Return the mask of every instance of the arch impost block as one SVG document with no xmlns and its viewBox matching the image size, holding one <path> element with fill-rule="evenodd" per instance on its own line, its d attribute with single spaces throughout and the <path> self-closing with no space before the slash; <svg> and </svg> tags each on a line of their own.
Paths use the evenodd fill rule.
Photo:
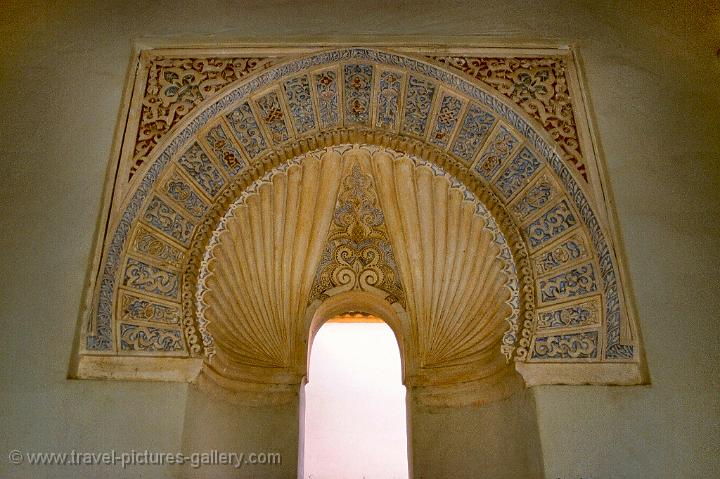
<svg viewBox="0 0 720 479">
<path fill-rule="evenodd" d="M 566 364 L 560 363 L 526 363 L 518 362 L 515 366 L 527 386 L 548 385 L 640 385 L 649 384 L 641 365 L 635 362 L 575 363 Z"/>
<path fill-rule="evenodd" d="M 72 379 L 102 379 L 125 380 L 188 382 L 193 382 L 197 377 L 202 367 L 202 358 L 182 358 L 135 356 L 81 355 L 77 364 L 77 368 L 71 376 Z"/>
</svg>

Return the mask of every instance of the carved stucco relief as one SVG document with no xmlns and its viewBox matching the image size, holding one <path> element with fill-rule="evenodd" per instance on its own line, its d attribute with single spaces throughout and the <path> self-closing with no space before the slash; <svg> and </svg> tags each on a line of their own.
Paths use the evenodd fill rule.
<svg viewBox="0 0 720 479">
<path fill-rule="evenodd" d="M 147 76 L 143 92 L 142 105 L 133 150 L 132 161 L 127 180 L 130 180 L 140 166 L 145 162 L 155 146 L 176 125 L 198 105 L 204 100 L 211 97 L 225 86 L 254 72 L 259 71 L 273 64 L 273 58 L 204 56 L 190 58 L 145 54 L 142 59 Z"/>
<path fill-rule="evenodd" d="M 432 59 L 457 69 L 489 85 L 521 107 L 541 124 L 552 137 L 563 149 L 563 159 L 574 166 L 586 182 L 588 180 L 586 167 L 581 148 L 574 115 L 573 100 L 569 90 L 565 63 L 566 59 L 559 57 L 508 57 L 504 58 L 457 56 L 436 56 Z"/>
<path fill-rule="evenodd" d="M 320 52 L 307 51 L 282 64 L 273 54 L 242 65 L 228 59 L 220 81 L 209 72 L 203 90 L 185 84 L 192 101 L 178 110 L 170 127 L 143 154 L 141 175 L 134 176 L 114 203 L 82 354 L 212 357 L 218 350 L 203 298 L 221 293 L 204 289 L 213 276 L 206 268 L 230 215 L 243 201 L 257 202 L 278 177 L 288 178 L 307 168 L 310 156 L 362 147 L 372 159 L 379 148 L 395 159 L 405 158 L 421 171 L 432 171 L 432 180 L 423 173 L 410 186 L 388 180 L 413 177 L 409 170 L 400 175 L 381 170 L 384 161 L 366 161 L 344 179 L 364 184 L 362 196 L 384 220 L 370 229 L 375 251 L 382 250 L 383 262 L 368 270 L 389 303 L 398 303 L 412 320 L 413 352 L 423 365 L 462 363 L 487 344 L 478 333 L 481 324 L 494 324 L 492 345 L 509 360 L 532 363 L 638 363 L 640 358 L 603 204 L 597 204 L 594 184 L 601 176 L 587 174 L 588 152 L 581 152 L 573 100 L 564 77 L 570 57 L 483 59 L 437 57 L 432 61 L 382 50 L 350 48 Z M 323 300 L 333 288 L 348 286 L 332 276 L 339 245 L 353 234 L 334 213 L 360 201 L 341 197 L 340 167 L 320 191 L 290 193 L 310 179 L 284 186 L 284 202 L 271 201 L 232 238 L 251 252 L 271 251 L 282 238 L 267 237 L 267 225 L 286 217 L 291 198 L 310 197 L 326 206 L 314 208 L 311 219 L 325 211 L 323 227 L 304 236 L 303 267 L 279 278 L 240 275 L 253 291 L 247 298 L 269 304 L 236 317 L 257 317 L 255 332 L 227 342 L 224 355 L 236 348 L 260 367 L 292 363 L 299 343 L 277 311 L 300 319 L 307 304 Z M 441 262 L 437 247 L 440 231 L 446 238 L 463 236 L 436 196 L 439 177 L 471 203 L 494 233 L 503 268 L 493 273 L 478 267 L 456 277 L 429 274 L 454 266 Z M 505 276 L 510 296 L 501 300 L 503 321 L 481 317 L 473 297 L 491 301 L 498 296 L 472 296 L 471 272 Z M 260 325 L 286 337 L 259 344 Z M 481 240 L 474 236 L 461 253 L 481 254 Z M 343 256 L 353 272 L 372 263 Z M 209 61 L 177 63 L 191 70 L 215 64 Z M 227 303 L 237 290 L 226 288 L 222 302 Z M 294 284 L 292 302 L 280 294 Z M 270 272 L 281 263 L 265 262 L 263 267 Z M 452 73 L 457 66 L 476 79 Z M 367 232 L 368 224 L 356 218 L 355 225 Z M 445 314 L 438 304 L 456 304 Z M 191 83 L 197 77 L 173 72 Z M 449 71 L 437 65 L 453 63 Z"/>
<path fill-rule="evenodd" d="M 132 163 L 127 180 L 129 181 L 157 144 L 176 124 L 202 102 L 229 84 L 255 72 L 261 71 L 282 60 L 278 55 L 256 56 L 213 56 L 187 52 L 183 55 L 147 52 L 142 55 L 143 71 L 146 77 L 142 95 L 142 105 L 133 147 Z M 427 54 L 428 58 L 454 68 L 483 82 L 521 107 L 541 124 L 564 151 L 563 159 L 573 165 L 584 179 L 588 181 L 587 173 L 576 125 L 573 101 L 566 76 L 566 58 L 559 57 L 516 56 L 512 57 L 442 56 Z M 379 79 L 378 111 L 378 125 L 391 128 L 396 125 L 398 113 L 396 104 L 403 78 L 403 73 L 385 72 Z M 444 121 L 438 122 L 437 131 L 430 141 L 440 145 L 447 139 L 462 105 L 450 95 L 442 99 Z M 321 81 L 314 84 L 324 92 L 319 97 L 319 107 L 324 108 L 324 102 L 337 102 L 336 92 L 333 88 L 334 71 L 320 73 Z M 304 108 L 306 121 L 312 122 L 308 104 L 302 105 L 302 98 L 309 95 L 309 82 L 303 78 L 300 85 L 286 85 L 286 90 L 300 98 L 293 105 L 296 110 Z M 338 109 L 331 106 L 330 111 L 320 115 L 325 127 L 337 125 L 332 116 Z M 305 123 L 310 130 L 313 123 Z"/>
<path fill-rule="evenodd" d="M 382 148 L 358 145 L 328 148 L 297 157 L 287 169 L 275 170 L 250 194 L 244 195 L 231 206 L 213 235 L 201 269 L 197 295 L 199 319 L 209 366 L 216 380 L 234 380 L 249 383 L 282 383 L 293 377 L 297 384 L 304 375 L 305 342 L 311 329 L 307 319 L 327 298 L 361 290 L 401 311 L 399 338 L 404 344 L 405 384 L 424 388 L 461 381 L 465 383 L 505 374 L 509 366 L 501 348 L 508 323 L 513 321 L 518 281 L 507 243 L 488 211 L 449 176 L 422 160 Z"/>
</svg>

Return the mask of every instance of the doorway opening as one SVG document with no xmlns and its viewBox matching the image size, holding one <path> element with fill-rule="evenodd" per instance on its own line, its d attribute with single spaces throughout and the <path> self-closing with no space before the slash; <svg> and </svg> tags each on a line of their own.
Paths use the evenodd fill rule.
<svg viewBox="0 0 720 479">
<path fill-rule="evenodd" d="M 381 479 L 408 479 L 408 453 L 406 403 L 406 390 L 402 383 L 400 350 L 392 329 L 377 317 L 360 313 L 349 313 L 329 319 L 320 329 L 313 340 L 309 366 L 310 381 L 305 387 L 303 474 L 304 479 L 359 479 L 371 477 Z"/>
</svg>

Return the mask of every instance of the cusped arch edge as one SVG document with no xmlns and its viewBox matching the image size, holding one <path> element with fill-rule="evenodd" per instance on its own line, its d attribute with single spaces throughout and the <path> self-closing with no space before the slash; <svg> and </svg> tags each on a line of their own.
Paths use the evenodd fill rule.
<svg viewBox="0 0 720 479">
<path fill-rule="evenodd" d="M 271 198 L 296 198 L 300 197 L 285 188 L 292 183 L 294 190 L 302 186 L 301 178 L 308 178 L 314 182 L 319 178 L 324 178 L 331 172 L 329 177 L 320 181 L 325 187 L 333 203 L 337 194 L 340 216 L 335 218 L 338 228 L 327 236 L 343 244 L 343 251 L 351 244 L 364 244 L 361 251 L 372 252 L 370 257 L 379 258 L 376 254 L 391 248 L 389 244 L 379 250 L 360 239 L 351 240 L 353 222 L 348 222 L 348 207 L 355 203 L 362 212 L 362 218 L 366 218 L 368 230 L 366 239 L 384 237 L 389 232 L 394 244 L 399 272 L 405 272 L 400 283 L 410 286 L 410 263 L 407 258 L 407 245 L 400 241 L 401 237 L 408 238 L 407 233 L 403 234 L 399 219 L 399 211 L 394 211 L 395 198 L 390 192 L 396 187 L 416 185 L 418 198 L 426 198 L 430 184 L 434 187 L 435 208 L 448 207 L 448 216 L 458 215 L 465 210 L 465 218 L 474 218 L 471 223 L 464 222 L 455 224 L 460 230 L 449 235 L 457 239 L 474 237 L 472 231 L 481 232 L 486 246 L 481 246 L 480 242 L 467 244 L 468 253 L 480 247 L 479 254 L 461 258 L 453 253 L 449 265 L 472 264 L 485 264 L 484 268 L 491 268 L 495 264 L 501 265 L 495 271 L 495 276 L 488 275 L 488 269 L 465 268 L 466 273 L 461 273 L 457 266 L 443 274 L 442 270 L 434 271 L 437 280 L 429 290 L 434 296 L 433 303 L 440 300 L 445 291 L 457 290 L 445 308 L 436 309 L 437 321 L 428 316 L 429 310 L 427 306 L 417 306 L 422 302 L 417 288 L 411 288 L 400 294 L 391 289 L 383 291 L 379 290 L 387 287 L 389 283 L 373 282 L 373 286 L 359 284 L 353 287 L 351 282 L 346 288 L 343 282 L 326 284 L 322 283 L 321 292 L 329 288 L 326 293 L 310 295 L 307 314 L 314 316 L 315 308 L 319 307 L 318 311 L 325 311 L 327 301 L 331 302 L 337 297 L 333 290 L 352 292 L 356 300 L 354 305 L 345 301 L 345 306 L 366 311 L 374 306 L 359 293 L 366 290 L 376 302 L 375 306 L 381 307 L 389 293 L 391 299 L 385 314 L 375 312 L 388 321 L 396 334 L 404 358 L 405 370 L 405 381 L 408 386 L 424 392 L 430 398 L 429 391 L 434 391 L 432 395 L 437 402 L 441 396 L 446 403 L 451 403 L 451 397 L 456 389 L 451 386 L 459 381 L 476 384 L 475 390 L 483 389 L 478 384 L 500 391 L 507 389 L 498 378 L 505 378 L 508 365 L 501 353 L 502 336 L 508 326 L 507 321 L 512 326 L 517 324 L 518 309 L 512 305 L 519 303 L 518 284 L 512 254 L 503 233 L 499 230 L 492 216 L 462 184 L 436 166 L 424 160 L 380 147 L 365 145 L 340 145 L 319 150 L 303 155 L 275 169 L 260 181 L 255 183 L 241 195 L 219 222 L 219 226 L 213 233 L 202 264 L 197 296 L 199 305 L 198 316 L 207 352 L 212 351 L 207 360 L 210 373 L 207 378 L 219 376 L 214 371 L 223 371 L 220 383 L 225 384 L 232 377 L 238 382 L 258 385 L 263 383 L 276 384 L 289 381 L 298 384 L 306 373 L 306 366 L 301 357 L 309 353 L 307 344 L 308 336 L 312 339 L 313 327 L 298 332 L 297 325 L 287 324 L 275 327 L 276 321 L 287 322 L 287 318 L 268 316 L 266 312 L 275 308 L 262 300 L 256 307 L 257 298 L 275 297 L 278 291 L 270 286 L 273 280 L 245 279 L 247 285 L 258 284 L 260 288 L 244 286 L 237 283 L 237 272 L 245 271 L 244 276 L 262 275 L 266 271 L 274 271 L 282 276 L 291 296 L 300 283 L 292 272 L 306 270 L 306 266 L 298 265 L 290 270 L 284 269 L 290 276 L 281 273 L 283 265 L 276 262 L 282 257 L 295 257 L 286 247 L 295 248 L 294 243 L 275 243 L 275 252 L 265 257 L 251 257 L 257 253 L 245 245 L 236 243 L 243 233 L 258 232 L 261 224 L 267 223 L 270 229 L 265 234 L 269 238 L 273 229 L 267 221 L 258 219 L 266 215 L 266 220 L 279 221 L 279 231 L 289 231 L 286 221 L 290 220 L 291 224 L 302 225 L 302 229 L 307 232 L 313 231 L 314 238 L 300 249 L 308 252 L 307 258 L 315 258 L 319 252 L 317 248 L 327 226 L 314 227 L 318 218 L 328 218 L 327 206 L 316 208 L 313 203 L 309 203 L 310 209 L 302 212 L 295 201 L 288 203 L 283 199 L 281 210 L 273 210 L 278 206 Z M 432 226 L 412 223 L 420 228 L 418 237 L 409 242 L 419 246 L 421 236 L 429 240 L 434 237 L 435 249 L 421 252 L 425 258 L 445 258 L 438 249 L 448 235 L 442 231 L 438 234 Z M 478 311 L 478 302 L 474 292 L 479 294 L 484 291 L 492 292 L 481 306 L 487 319 L 496 318 L 492 323 L 470 328 L 471 336 L 458 337 L 454 331 L 458 326 L 465 330 L 475 318 L 473 311 Z M 266 351 L 260 351 L 254 346 L 263 340 L 255 338 L 259 331 L 276 331 L 295 331 L 286 342 L 272 334 L 266 343 L 274 346 L 274 359 L 267 358 Z M 445 346 L 445 350 L 457 359 L 433 364 L 423 364 L 423 358 L 428 358 L 425 353 L 433 351 L 432 345 L 421 339 L 428 337 Z M 399 201 L 403 209 L 414 208 L 413 217 L 417 217 L 423 210 L 430 219 L 436 214 L 415 203 L 404 193 L 398 199 L 407 198 L 406 202 Z M 233 344 L 242 345 L 239 351 L 254 351 L 260 362 L 243 354 L 239 356 L 233 351 L 227 349 L 228 339 L 234 336 Z M 454 313 L 446 308 L 457 302 L 454 296 L 466 298 L 476 306 L 464 307 Z M 248 325 L 237 324 L 237 330 L 246 329 L 241 338 L 230 324 L 236 321 L 234 314 L 242 310 L 246 311 L 242 321 Z M 280 311 L 288 312 L 287 294 L 277 296 L 277 306 Z M 338 194 L 335 186 L 340 178 L 329 181 L 338 172 L 342 172 L 343 194 Z M 369 186 L 360 197 L 356 196 L 358 181 Z M 449 328 L 442 327 L 452 318 L 448 315 L 459 315 L 460 319 L 454 320 Z M 226 296 L 228 290 L 246 299 L 238 300 Z M 232 317 L 228 315 L 229 309 L 222 305 L 234 302 Z M 451 273 L 464 279 L 456 283 L 449 279 Z M 263 364 L 273 367 L 265 373 L 257 367 Z M 308 260 L 313 266 L 318 259 L 303 259 L 301 265 L 306 265 Z M 306 343 L 297 354 L 293 352 L 302 342 Z M 406 292 L 410 315 L 404 308 Z M 446 336 L 431 334 L 433 330 L 445 332 Z M 238 263 L 239 254 L 244 264 L 256 266 L 245 267 Z M 337 256 L 328 250 L 327 261 Z M 281 358 L 296 358 L 288 364 Z M 284 343 L 282 355 L 276 347 Z M 215 330 L 219 336 L 209 332 L 215 323 Z M 317 266 L 317 272 L 326 271 L 325 267 Z M 507 291 L 506 295 L 497 296 L 496 287 L 498 292 Z M 288 216 L 284 211 L 287 207 L 293 212 Z M 364 267 L 374 268 L 374 261 Z M 383 231 L 370 232 L 379 226 Z M 493 260 L 489 262 L 483 261 L 484 256 Z M 386 219 L 388 231 L 383 233 Z M 351 266 L 339 264 L 340 269 Z M 359 249 L 350 255 L 359 255 Z M 396 259 L 388 258 L 394 265 Z M 256 237 L 256 241 L 263 241 L 261 237 Z M 302 308 L 296 312 L 302 316 Z M 326 211 L 318 217 L 317 212 Z M 247 338 L 254 338 L 249 344 Z M 316 219 L 311 220 L 308 213 Z M 293 225 L 290 230 L 297 231 Z M 378 189 L 376 193 L 373 181 Z M 468 342 L 466 338 L 476 340 Z M 467 389 L 467 383 L 462 388 Z"/>
</svg>

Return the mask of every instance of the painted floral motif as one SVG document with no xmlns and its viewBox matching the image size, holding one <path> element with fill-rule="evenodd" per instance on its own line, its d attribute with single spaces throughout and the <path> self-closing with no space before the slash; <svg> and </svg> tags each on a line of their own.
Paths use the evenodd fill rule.
<svg viewBox="0 0 720 479">
<path fill-rule="evenodd" d="M 495 117 L 475 104 L 471 104 L 467 111 L 463 120 L 462 125 L 453 143 L 451 150 L 453 154 L 464 160 L 465 164 L 469 166 L 472 162 L 479 148 L 483 144 L 495 122 Z"/>
<path fill-rule="evenodd" d="M 458 69 L 487 84 L 520 106 L 529 114 L 540 122 L 564 151 L 564 160 L 574 167 L 586 182 L 587 180 L 586 168 L 579 142 L 570 93 L 565 75 L 566 67 L 562 58 L 488 58 L 466 57 L 434 57 L 435 60 Z"/>
<path fill-rule="evenodd" d="M 209 207 L 195 192 L 192 187 L 185 182 L 179 175 L 175 175 L 165 184 L 165 193 L 195 218 L 199 219 L 203 217 Z"/>
<path fill-rule="evenodd" d="M 143 218 L 151 225 L 176 240 L 187 247 L 195 225 L 163 201 L 158 197 L 154 197 L 144 214 Z"/>
<path fill-rule="evenodd" d="M 284 82 L 283 85 L 288 106 L 293 124 L 297 133 L 302 134 L 307 132 L 316 128 L 315 117 L 310 90 L 309 81 L 307 76 L 303 75 Z"/>
<path fill-rule="evenodd" d="M 543 311 L 538 314 L 538 328 L 555 328 L 576 327 L 597 324 L 600 322 L 601 308 L 599 304 L 599 298 L 594 298 L 593 300 L 585 301 L 577 304 L 566 306 L 551 310 Z"/>
<path fill-rule="evenodd" d="M 123 294 L 122 296 L 120 316 L 122 321 L 134 321 L 151 322 L 169 324 L 179 324 L 181 316 L 180 306 L 176 305 L 170 306 L 158 303 L 147 298 L 143 298 L 128 294 Z"/>
<path fill-rule="evenodd" d="M 551 272 L 565 265 L 589 257 L 588 249 L 582 236 L 577 233 L 555 247 L 548 251 L 543 252 L 539 257 L 533 258 L 535 268 L 537 275 L 543 275 Z"/>
<path fill-rule="evenodd" d="M 359 165 L 354 165 L 350 174 L 345 177 L 337 202 L 335 211 L 325 247 L 316 274 L 309 301 L 325 298 L 341 292 L 350 290 L 383 291 L 389 303 L 398 302 L 404 305 L 404 294 L 385 224 L 384 214 L 380 208 L 371 176 L 363 173 Z"/>
<path fill-rule="evenodd" d="M 247 102 L 243 102 L 235 109 L 226 116 L 227 121 L 238 141 L 247 154 L 250 159 L 254 159 L 267 148 L 267 144 L 261 132 L 251 108 Z"/>
<path fill-rule="evenodd" d="M 265 124 L 271 137 L 272 141 L 276 143 L 283 142 L 289 139 L 290 135 L 284 118 L 284 114 L 277 94 L 273 90 L 258 99 L 257 104 L 261 113 L 261 119 Z"/>
<path fill-rule="evenodd" d="M 220 173 L 210 160 L 196 141 L 177 161 L 193 179 L 211 198 L 217 195 L 224 185 L 225 181 Z"/>
<path fill-rule="evenodd" d="M 165 352 L 180 351 L 184 350 L 181 331 L 176 329 L 168 329 L 122 323 L 120 326 L 120 342 L 122 351 L 145 351 L 149 352 L 160 351 Z"/>
<path fill-rule="evenodd" d="M 537 337 L 534 342 L 532 354 L 532 359 L 572 359 L 597 358 L 597 347 L 598 331 L 589 331 L 586 332 L 553 336 Z"/>
<path fill-rule="evenodd" d="M 149 293 L 156 294 L 172 298 L 177 297 L 178 287 L 178 277 L 176 273 L 166 271 L 129 257 L 123 280 L 123 285 Z"/>
<path fill-rule="evenodd" d="M 209 132 L 205 135 L 205 139 L 213 153 L 218 161 L 230 175 L 237 175 L 246 165 L 245 161 L 239 151 L 230 139 L 221 125 L 217 125 L 209 130 Z"/>
<path fill-rule="evenodd" d="M 495 184 L 499 192 L 506 198 L 510 198 L 519 190 L 527 184 L 535 173 L 540 167 L 540 163 L 533 153 L 527 147 L 523 147 L 517 155 L 513 159 L 507 168 L 501 174 L 496 181 Z"/>
<path fill-rule="evenodd" d="M 377 118 L 376 125 L 380 128 L 387 128 L 395 130 L 397 127 L 399 111 L 399 102 L 402 82 L 404 78 L 403 74 L 398 73 L 391 71 L 382 71 L 379 80 L 379 89 L 377 99 Z"/>
<path fill-rule="evenodd" d="M 526 231 L 531 247 L 536 248 L 541 245 L 546 243 L 557 237 L 572 227 L 577 224 L 577 220 L 567 204 L 568 203 L 564 200 L 545 213 L 539 218 L 527 226 Z"/>
<path fill-rule="evenodd" d="M 322 128 L 331 128 L 339 125 L 339 118 L 337 76 L 336 72 L 332 70 L 328 70 L 313 75 L 313 79 L 316 91 L 318 102 L 320 121 Z"/>
<path fill-rule="evenodd" d="M 133 242 L 133 249 L 140 253 L 157 259 L 179 269 L 184 259 L 184 253 L 176 247 L 172 246 L 151 232 L 143 226 L 139 226 Z"/>
<path fill-rule="evenodd" d="M 373 72 L 373 66 L 366 64 L 350 64 L 344 66 L 344 86 L 345 120 L 347 124 L 369 125 L 370 106 Z"/>
<path fill-rule="evenodd" d="M 420 137 L 424 137 L 428 118 L 429 117 L 436 89 L 436 85 L 431 81 L 423 78 L 410 75 L 404 102 L 404 111 L 401 129 L 404 133 Z"/>
<path fill-rule="evenodd" d="M 456 126 L 463 103 L 460 99 L 452 95 L 444 94 L 440 102 L 440 105 L 432 132 L 429 138 L 430 142 L 441 148 L 446 148 L 448 144 L 450 137 Z"/>
<path fill-rule="evenodd" d="M 594 269 L 592 263 L 588 263 L 552 277 L 545 279 L 539 281 L 540 295 L 541 302 L 549 302 L 562 300 L 585 295 L 596 292 L 597 287 Z"/>
<path fill-rule="evenodd" d="M 519 221 L 523 221 L 531 215 L 541 209 L 552 200 L 558 196 L 557 189 L 547 176 L 543 175 L 536 183 L 526 190 L 510 208 L 511 211 Z"/>
<path fill-rule="evenodd" d="M 510 131 L 501 125 L 489 145 L 482 154 L 475 167 L 475 171 L 488 181 L 490 181 L 500 168 L 503 163 L 509 156 L 519 141 Z"/>
<path fill-rule="evenodd" d="M 133 162 L 128 179 L 132 177 L 139 167 L 143 164 L 154 147 L 168 132 L 176 124 L 201 102 L 225 86 L 254 72 L 262 70 L 272 65 L 274 59 L 245 57 L 235 58 L 180 58 L 152 57 L 148 64 L 148 74 L 133 157 Z"/>
</svg>

